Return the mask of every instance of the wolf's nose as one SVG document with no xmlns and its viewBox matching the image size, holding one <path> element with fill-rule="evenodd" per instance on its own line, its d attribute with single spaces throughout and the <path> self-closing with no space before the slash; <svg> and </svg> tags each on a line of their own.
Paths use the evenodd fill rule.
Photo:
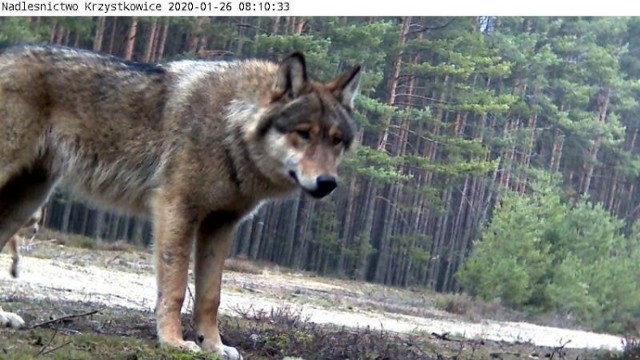
<svg viewBox="0 0 640 360">
<path fill-rule="evenodd" d="M 337 186 L 337 179 L 333 176 L 324 174 L 319 176 L 316 180 L 317 186 L 317 193 L 322 197 L 326 196 L 334 190 Z"/>
</svg>

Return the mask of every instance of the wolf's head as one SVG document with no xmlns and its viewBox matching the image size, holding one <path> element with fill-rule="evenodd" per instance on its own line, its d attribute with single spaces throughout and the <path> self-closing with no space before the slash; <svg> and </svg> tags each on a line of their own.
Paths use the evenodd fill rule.
<svg viewBox="0 0 640 360">
<path fill-rule="evenodd" d="M 360 66 L 356 66 L 337 78 L 327 83 L 319 83 L 308 78 L 304 54 L 296 52 L 284 59 L 279 65 L 265 112 L 259 122 L 256 132 L 264 146 L 266 157 L 277 165 L 275 170 L 278 182 L 287 182 L 297 185 L 313 197 L 320 198 L 327 196 L 337 187 L 337 167 L 343 154 L 350 149 L 354 140 L 356 125 L 352 117 L 353 101 L 359 90 L 360 78 Z"/>
</svg>

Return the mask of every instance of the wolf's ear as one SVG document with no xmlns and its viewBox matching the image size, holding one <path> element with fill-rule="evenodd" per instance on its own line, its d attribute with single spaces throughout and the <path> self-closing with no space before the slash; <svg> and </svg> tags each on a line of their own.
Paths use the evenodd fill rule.
<svg viewBox="0 0 640 360">
<path fill-rule="evenodd" d="M 359 92 L 360 84 L 361 65 L 357 65 L 333 81 L 327 84 L 327 86 L 342 103 L 346 108 L 353 108 L 353 101 Z"/>
<path fill-rule="evenodd" d="M 294 52 L 283 60 L 280 64 L 278 69 L 273 87 L 273 94 L 274 98 L 279 98 L 286 94 L 291 98 L 296 98 L 301 94 L 307 85 L 308 81 L 305 58 L 301 52 Z"/>
</svg>

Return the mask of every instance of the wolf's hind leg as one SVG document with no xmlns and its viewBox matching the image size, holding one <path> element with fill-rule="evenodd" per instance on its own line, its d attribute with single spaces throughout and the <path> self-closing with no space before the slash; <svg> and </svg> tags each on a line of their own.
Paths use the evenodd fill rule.
<svg viewBox="0 0 640 360">
<path fill-rule="evenodd" d="M 30 218 L 46 201 L 57 180 L 55 176 L 52 176 L 46 167 L 44 161 L 36 161 L 33 165 L 5 179 L 4 183 L 0 185 L 0 250 L 22 227 Z M 13 313 L 2 311 L 0 308 L 0 326 L 5 327 L 21 327 L 25 322 L 17 315 Z M 12 247 L 18 244 L 12 243 Z"/>
<path fill-rule="evenodd" d="M 12 261 L 10 269 L 10 273 L 12 277 L 17 278 L 19 271 L 19 261 L 20 257 L 19 248 L 19 240 L 17 235 L 13 235 L 8 242 L 9 252 L 11 256 Z"/>
<path fill-rule="evenodd" d="M 23 170 L 9 179 L 4 184 L 0 185 L 0 249 L 2 249 L 9 239 L 20 230 L 23 226 L 30 218 L 46 201 L 57 179 L 49 173 L 49 171 L 40 164 L 36 164 L 31 167 Z"/>
<path fill-rule="evenodd" d="M 30 241 L 34 239 L 39 229 L 39 222 L 42 216 L 42 208 L 36 212 L 18 232 L 18 233 L 12 236 L 8 242 L 9 252 L 11 256 L 12 260 L 10 271 L 12 277 L 17 278 L 19 271 L 20 249 L 20 238 L 26 239 L 30 237 Z"/>
</svg>

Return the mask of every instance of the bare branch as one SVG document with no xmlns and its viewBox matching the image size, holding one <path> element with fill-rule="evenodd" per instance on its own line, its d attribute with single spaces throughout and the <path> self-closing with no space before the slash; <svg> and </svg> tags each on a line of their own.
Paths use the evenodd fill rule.
<svg viewBox="0 0 640 360">
<path fill-rule="evenodd" d="M 93 315 L 101 311 L 102 310 L 93 310 L 85 313 L 77 314 L 76 314 L 65 316 L 47 321 L 36 324 L 30 327 L 30 329 L 34 329 L 39 327 L 43 327 L 54 323 L 60 322 L 71 319 L 89 316 Z"/>
<path fill-rule="evenodd" d="M 66 346 L 70 344 L 73 341 L 69 341 L 67 342 L 62 344 L 54 348 L 43 353 L 42 354 L 42 355 L 46 355 L 60 349 L 61 348 Z"/>
</svg>

